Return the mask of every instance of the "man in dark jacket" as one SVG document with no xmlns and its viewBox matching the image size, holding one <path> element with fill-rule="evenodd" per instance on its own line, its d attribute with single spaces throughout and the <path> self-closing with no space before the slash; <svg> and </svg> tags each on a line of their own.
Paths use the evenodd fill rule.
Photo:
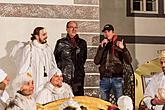
<svg viewBox="0 0 165 110">
<path fill-rule="evenodd" d="M 55 47 L 54 53 L 58 68 L 60 68 L 63 74 L 64 82 L 68 83 L 72 87 L 74 95 L 77 96 L 83 96 L 84 94 L 84 78 L 85 76 L 84 65 L 86 61 L 87 57 L 87 45 L 85 40 L 81 39 L 77 33 L 77 28 L 78 30 L 77 23 L 74 21 L 69 21 L 66 26 L 66 29 L 67 33 L 66 37 L 58 40 Z"/>
<path fill-rule="evenodd" d="M 100 65 L 99 69 L 100 73 L 100 84 L 101 98 L 104 100 L 109 101 L 110 91 L 112 88 L 116 101 L 123 93 L 123 86 L 124 82 L 123 77 L 123 73 L 124 65 L 123 67 L 124 62 L 131 65 L 132 59 L 128 50 L 127 49 L 125 44 L 123 40 L 119 40 L 115 34 L 114 33 L 114 29 L 112 25 L 108 24 L 106 24 L 103 29 L 102 31 L 104 35 L 105 38 L 103 39 L 98 48 L 95 58 L 94 57 L 94 62 L 96 65 Z"/>
</svg>

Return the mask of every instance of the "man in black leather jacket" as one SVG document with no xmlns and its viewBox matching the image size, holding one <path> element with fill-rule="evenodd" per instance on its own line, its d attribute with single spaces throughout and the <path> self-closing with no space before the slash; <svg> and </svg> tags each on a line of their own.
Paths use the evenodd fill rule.
<svg viewBox="0 0 165 110">
<path fill-rule="evenodd" d="M 132 58 L 129 52 L 126 47 L 125 43 L 124 43 L 123 39 L 121 40 L 118 39 L 117 35 L 115 35 L 113 26 L 109 24 L 108 24 L 106 25 L 105 25 L 102 31 L 104 35 L 105 39 L 103 39 L 98 48 L 96 55 L 94 59 L 94 63 L 97 65 L 100 65 L 99 69 L 100 73 L 100 84 L 101 98 L 104 100 L 109 101 L 110 91 L 112 88 L 116 101 L 123 93 L 123 86 L 124 82 L 123 77 L 124 62 L 127 64 L 131 64 L 132 60 Z"/>
<path fill-rule="evenodd" d="M 65 38 L 62 38 L 57 41 L 55 48 L 54 53 L 58 68 L 60 68 L 63 74 L 64 82 L 68 83 L 72 88 L 75 96 L 83 96 L 84 94 L 84 78 L 85 76 L 84 65 L 86 61 L 87 57 L 87 45 L 85 40 L 81 39 L 77 33 L 77 28 L 78 30 L 77 23 L 74 21 L 69 21 L 66 26 L 66 28 L 67 34 Z"/>
</svg>

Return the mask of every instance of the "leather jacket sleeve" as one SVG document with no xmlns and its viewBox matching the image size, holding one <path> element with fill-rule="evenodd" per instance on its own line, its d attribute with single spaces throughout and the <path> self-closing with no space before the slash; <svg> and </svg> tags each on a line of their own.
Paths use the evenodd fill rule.
<svg viewBox="0 0 165 110">
<path fill-rule="evenodd" d="M 132 62 L 132 58 L 130 53 L 126 47 L 123 49 L 123 58 L 126 64 L 131 64 Z"/>
<path fill-rule="evenodd" d="M 83 52 L 84 50 L 83 57 L 83 64 L 85 64 L 87 57 L 87 44 L 88 43 L 84 42 L 84 47 L 83 45 L 84 49 Z"/>
<path fill-rule="evenodd" d="M 101 47 L 101 45 L 99 45 L 96 55 L 94 59 L 94 63 L 97 65 L 99 65 L 103 55 L 105 47 Z"/>
<path fill-rule="evenodd" d="M 60 52 L 62 47 L 60 45 L 60 41 L 58 40 L 55 47 L 54 52 L 55 59 L 58 67 L 60 67 L 59 60 L 60 62 L 60 55 L 61 57 Z"/>
</svg>

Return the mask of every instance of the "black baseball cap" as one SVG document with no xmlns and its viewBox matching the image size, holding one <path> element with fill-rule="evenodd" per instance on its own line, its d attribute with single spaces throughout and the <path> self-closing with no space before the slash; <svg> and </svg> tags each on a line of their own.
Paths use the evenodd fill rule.
<svg viewBox="0 0 165 110">
<path fill-rule="evenodd" d="M 114 31 L 114 27 L 110 24 L 106 24 L 103 28 L 102 32 L 104 32 L 106 30 L 110 30 Z"/>
</svg>

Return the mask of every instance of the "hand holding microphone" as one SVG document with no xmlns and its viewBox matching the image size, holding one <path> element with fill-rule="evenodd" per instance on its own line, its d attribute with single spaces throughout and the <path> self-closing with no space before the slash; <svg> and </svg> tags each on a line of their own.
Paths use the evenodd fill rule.
<svg viewBox="0 0 165 110">
<path fill-rule="evenodd" d="M 106 39 L 102 40 L 101 44 L 100 42 L 101 47 L 107 46 L 106 45 L 109 41 L 109 40 L 105 38 Z"/>
</svg>

